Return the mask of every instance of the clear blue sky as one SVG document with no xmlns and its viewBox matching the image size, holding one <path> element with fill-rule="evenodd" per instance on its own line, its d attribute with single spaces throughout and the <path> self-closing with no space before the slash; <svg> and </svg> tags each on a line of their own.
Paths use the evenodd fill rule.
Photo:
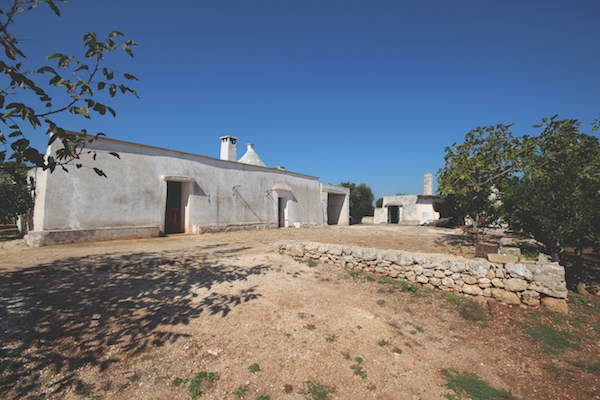
<svg viewBox="0 0 600 400">
<path fill-rule="evenodd" d="M 96 116 L 89 122 L 75 116 L 64 120 L 66 129 L 87 128 L 89 133 L 103 132 L 112 138 L 219 158 L 219 136 L 232 135 L 239 138 L 238 158 L 245 153 L 245 143 L 250 142 L 268 167 L 283 165 L 292 171 L 318 176 L 323 183 L 364 182 L 372 188 L 376 196 L 421 193 L 424 172 L 436 173 L 444 164 L 445 147 L 463 140 L 466 132 L 479 126 L 514 123 L 514 134 L 537 134 L 531 126 L 552 115 L 578 119 L 587 124 L 583 131 L 590 134 L 589 123 L 600 116 L 600 0 L 557 1 L 553 0 L 484 1 L 316 0 L 186 0 L 174 1 L 136 0 L 71 0 L 59 6 L 62 16 L 57 18 L 46 5 L 17 17 L 13 29 L 27 55 L 28 61 L 41 66 L 46 54 L 60 52 L 81 56 L 85 31 L 92 31 L 103 37 L 116 28 L 138 43 L 133 60 L 124 54 L 107 58 L 107 65 L 140 78 L 131 84 L 141 96 L 97 97 L 117 110 L 117 118 Z M 40 137 L 34 143 L 46 147 Z"/>
</svg>

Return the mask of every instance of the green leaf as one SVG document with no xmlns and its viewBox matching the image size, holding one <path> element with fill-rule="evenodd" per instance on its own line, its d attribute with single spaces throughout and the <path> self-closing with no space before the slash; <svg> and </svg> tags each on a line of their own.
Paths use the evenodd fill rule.
<svg viewBox="0 0 600 400">
<path fill-rule="evenodd" d="M 48 66 L 43 66 L 36 71 L 39 73 L 43 73 L 48 72 L 52 73 L 56 75 L 56 73 L 54 69 Z"/>
<path fill-rule="evenodd" d="M 88 108 L 83 106 L 81 107 L 73 107 L 73 111 L 76 113 L 80 114 L 89 119 L 90 118 Z"/>
<path fill-rule="evenodd" d="M 60 17 L 60 11 L 56 6 L 52 0 L 48 0 L 47 2 L 51 8 L 55 13 L 56 15 Z"/>
<path fill-rule="evenodd" d="M 106 108 L 103 104 L 99 103 L 96 103 L 93 109 L 94 109 L 94 111 L 98 112 L 102 115 L 104 115 L 106 112 Z"/>
<path fill-rule="evenodd" d="M 54 58 L 60 58 L 64 57 L 63 54 L 59 53 L 55 53 L 51 54 L 46 57 L 46 61 L 48 61 Z"/>
<path fill-rule="evenodd" d="M 125 44 L 124 44 L 120 47 L 123 49 L 132 57 L 134 56 L 132 50 Z"/>
<path fill-rule="evenodd" d="M 86 64 L 82 64 L 81 66 L 74 70 L 76 71 L 73 72 L 77 72 L 81 70 L 89 70 L 89 68 Z"/>
</svg>

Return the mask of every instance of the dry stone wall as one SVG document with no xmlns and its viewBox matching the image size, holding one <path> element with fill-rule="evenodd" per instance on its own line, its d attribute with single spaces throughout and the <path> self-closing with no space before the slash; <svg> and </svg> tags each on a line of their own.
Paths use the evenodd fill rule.
<svg viewBox="0 0 600 400">
<path fill-rule="evenodd" d="M 385 250 L 333 244 L 324 244 L 313 242 L 281 241 L 274 244 L 276 251 L 283 251 L 295 257 L 334 264 L 339 266 L 358 269 L 368 272 L 375 272 L 396 279 L 400 279 L 434 288 L 476 296 L 490 297 L 507 304 L 523 304 L 537 307 L 544 298 L 565 299 L 568 295 L 566 284 L 564 267 L 556 263 L 537 264 L 513 263 L 493 263 L 483 259 L 466 259 L 461 257 L 438 254 L 424 254 L 393 250 Z"/>
</svg>

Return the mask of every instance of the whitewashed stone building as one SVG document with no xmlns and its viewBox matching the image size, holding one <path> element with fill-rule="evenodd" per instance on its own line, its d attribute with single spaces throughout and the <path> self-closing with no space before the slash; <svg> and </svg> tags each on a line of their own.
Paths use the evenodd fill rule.
<svg viewBox="0 0 600 400">
<path fill-rule="evenodd" d="M 37 170 L 33 228 L 28 234 L 29 245 L 39 246 L 61 243 L 129 238 L 151 237 L 172 233 L 200 233 L 212 231 L 290 227 L 333 224 L 349 225 L 349 189 L 336 186 L 319 184 L 318 178 L 288 171 L 283 167 L 267 168 L 249 143 L 246 155 L 237 160 L 237 137 L 225 136 L 221 138 L 221 155 L 219 159 L 138 144 L 103 138 L 94 141 L 86 148 L 96 154 L 94 162 L 90 153 L 81 160 L 82 168 L 70 167 L 68 173 Z M 98 177 L 92 167 L 100 168 L 108 178 Z M 57 144 L 48 147 L 48 155 L 54 154 Z M 118 153 L 119 159 L 112 156 L 111 152 Z"/>
<path fill-rule="evenodd" d="M 421 225 L 425 223 L 439 219 L 441 214 L 445 212 L 444 201 L 440 196 L 433 194 L 433 177 L 431 173 L 424 174 L 424 189 L 423 194 L 411 195 L 383 196 L 382 208 L 375 208 L 373 224 Z"/>
</svg>

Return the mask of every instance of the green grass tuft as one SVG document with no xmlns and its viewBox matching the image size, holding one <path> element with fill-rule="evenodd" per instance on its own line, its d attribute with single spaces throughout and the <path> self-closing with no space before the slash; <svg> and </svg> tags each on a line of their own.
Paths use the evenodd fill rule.
<svg viewBox="0 0 600 400">
<path fill-rule="evenodd" d="M 484 309 L 479 303 L 472 301 L 465 301 L 461 303 L 459 312 L 462 317 L 467 320 L 472 321 L 479 322 L 483 322 L 487 321 L 488 317 L 487 313 Z"/>
<path fill-rule="evenodd" d="M 334 342 L 337 338 L 338 337 L 334 334 L 332 335 L 328 335 L 325 340 L 328 342 Z"/>
<path fill-rule="evenodd" d="M 253 373 L 261 371 L 260 370 L 259 365 L 255 363 L 248 367 L 249 372 Z"/>
<path fill-rule="evenodd" d="M 568 349 L 573 349 L 577 350 L 581 347 L 573 341 L 578 340 L 577 336 L 569 332 L 559 331 L 547 324 L 537 323 L 536 325 L 530 326 L 526 329 L 526 333 L 533 338 L 536 342 L 540 343 L 545 347 L 545 351 L 551 353 Z"/>
<path fill-rule="evenodd" d="M 247 388 L 242 386 L 240 386 L 232 393 L 240 397 L 241 397 L 245 395 L 247 390 Z"/>
<path fill-rule="evenodd" d="M 443 370 L 442 374 L 446 382 L 446 388 L 453 391 L 455 395 L 445 393 L 444 397 L 450 400 L 454 400 L 466 398 L 473 400 L 519 400 L 509 392 L 502 390 L 498 390 L 492 387 L 475 374 L 471 374 L 467 372 L 459 373 L 454 370 Z"/>
<path fill-rule="evenodd" d="M 417 294 L 419 290 L 417 286 L 414 284 L 404 280 L 400 280 L 402 281 L 399 281 L 400 285 L 404 288 L 404 290 L 410 293 Z"/>
<path fill-rule="evenodd" d="M 444 299 L 450 302 L 457 303 L 459 303 L 463 298 L 450 292 L 443 292 L 441 296 Z"/>
<path fill-rule="evenodd" d="M 179 386 L 181 384 L 185 385 L 189 381 L 186 379 L 182 379 L 178 377 L 177 377 L 170 383 L 174 386 Z"/>
<path fill-rule="evenodd" d="M 189 389 L 190 391 L 190 396 L 193 400 L 199 397 L 203 394 L 200 389 L 202 382 L 206 380 L 212 382 L 219 379 L 218 373 L 208 372 L 203 371 L 195 374 L 193 379 L 190 383 Z"/>
<path fill-rule="evenodd" d="M 305 399 L 314 400 L 330 400 L 331 396 L 330 395 L 335 393 L 335 388 L 322 385 L 313 381 L 307 381 L 303 383 L 304 387 L 297 393 L 303 395 L 307 398 Z"/>
</svg>

